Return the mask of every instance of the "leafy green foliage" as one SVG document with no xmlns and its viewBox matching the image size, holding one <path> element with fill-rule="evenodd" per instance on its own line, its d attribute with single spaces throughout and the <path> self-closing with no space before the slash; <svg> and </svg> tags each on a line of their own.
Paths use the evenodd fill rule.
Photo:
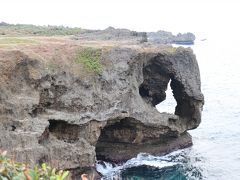
<svg viewBox="0 0 240 180">
<path fill-rule="evenodd" d="M 11 160 L 6 157 L 6 151 L 4 151 L 4 152 L 0 154 L 0 180 L 62 180 L 66 179 L 69 174 L 69 171 L 64 171 L 62 170 L 58 171 L 54 168 L 52 168 L 44 163 L 43 163 L 41 167 L 36 166 L 33 168 L 28 168 L 26 164 L 22 163 L 18 163 Z"/>
<path fill-rule="evenodd" d="M 99 61 L 101 54 L 101 49 L 93 48 L 87 48 L 80 50 L 77 52 L 76 61 L 75 59 L 76 63 L 84 64 L 83 65 L 87 70 L 91 72 L 95 72 L 99 73 L 102 69 L 102 66 Z"/>
<path fill-rule="evenodd" d="M 0 23 L 0 35 L 9 36 L 24 36 L 22 35 L 31 36 L 52 36 L 57 35 L 61 36 L 68 35 L 76 35 L 83 29 L 75 27 L 73 28 L 62 26 L 40 26 L 24 24 L 14 24 Z"/>
</svg>

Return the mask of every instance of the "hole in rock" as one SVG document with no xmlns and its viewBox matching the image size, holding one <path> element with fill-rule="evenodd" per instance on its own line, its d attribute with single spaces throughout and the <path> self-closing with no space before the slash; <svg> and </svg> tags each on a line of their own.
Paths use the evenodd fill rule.
<svg viewBox="0 0 240 180">
<path fill-rule="evenodd" d="M 135 140 L 137 135 L 137 131 L 138 127 L 141 122 L 136 120 L 132 118 L 126 118 L 122 119 L 118 119 L 107 122 L 109 123 L 102 129 L 101 134 L 100 138 L 99 136 L 99 141 L 104 142 L 114 142 L 127 143 L 131 143 Z"/>
<path fill-rule="evenodd" d="M 101 133 L 96 145 L 96 155 L 98 160 L 102 160 L 107 161 L 111 159 L 112 161 L 112 158 L 113 154 L 117 156 L 119 155 L 116 151 L 122 152 L 124 148 L 130 144 L 137 143 L 141 142 L 143 140 L 140 133 L 139 135 L 138 133 L 139 126 L 142 126 L 141 122 L 138 121 L 132 118 L 125 118 L 123 119 L 118 119 L 110 120 L 108 121 L 106 126 L 101 130 Z"/>
<path fill-rule="evenodd" d="M 166 94 L 166 99 L 160 103 L 155 106 L 158 111 L 162 113 L 163 112 L 165 112 L 173 114 L 175 113 L 175 108 L 177 105 L 176 101 L 173 95 L 173 92 L 170 86 L 171 80 L 170 80 L 167 87 Z"/>
<path fill-rule="evenodd" d="M 50 125 L 49 126 L 49 133 L 56 137 L 56 138 L 65 142 L 72 143 L 78 141 L 79 137 L 79 133 L 80 129 L 78 125 L 70 124 L 64 121 L 60 120 L 49 120 Z"/>
<path fill-rule="evenodd" d="M 159 112 L 165 112 L 173 114 L 175 113 L 175 108 L 177 105 L 175 98 L 174 99 L 172 88 L 173 90 L 175 89 L 174 93 L 178 92 L 178 89 L 174 86 L 171 85 L 177 84 L 172 81 L 173 77 L 174 78 L 172 74 L 166 69 L 163 68 L 165 67 L 157 62 L 162 59 L 160 58 L 162 57 L 154 57 L 149 63 L 149 64 L 144 67 L 143 68 L 143 76 L 144 80 L 142 84 L 139 87 L 139 95 L 143 98 L 145 102 L 151 105 L 156 108 Z"/>
<path fill-rule="evenodd" d="M 96 154 L 97 160 L 109 161 L 114 162 L 121 162 L 129 159 L 141 152 L 150 152 L 151 147 L 154 147 L 158 149 L 160 144 L 164 144 L 171 138 L 177 138 L 177 133 L 173 132 L 169 128 L 165 126 L 161 126 L 157 127 L 143 124 L 142 122 L 133 118 L 127 117 L 129 118 L 117 119 L 109 120 L 106 125 L 102 130 L 96 145 Z"/>
<path fill-rule="evenodd" d="M 15 131 L 16 130 L 16 126 L 12 125 L 11 128 L 12 131 Z"/>
</svg>

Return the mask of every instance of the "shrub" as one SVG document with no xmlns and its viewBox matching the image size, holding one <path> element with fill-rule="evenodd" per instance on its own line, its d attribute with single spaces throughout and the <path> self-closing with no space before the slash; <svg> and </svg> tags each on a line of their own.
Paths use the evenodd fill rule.
<svg viewBox="0 0 240 180">
<path fill-rule="evenodd" d="M 69 171 L 65 171 L 61 170 L 58 171 L 54 168 L 52 168 L 44 163 L 40 167 L 36 165 L 34 168 L 28 168 L 27 164 L 15 162 L 6 157 L 6 151 L 5 151 L 0 154 L 0 180 L 64 180 L 69 175 Z"/>
<path fill-rule="evenodd" d="M 93 48 L 87 48 L 80 50 L 77 52 L 76 61 L 75 59 L 76 63 L 84 64 L 83 65 L 87 70 L 91 72 L 95 72 L 99 73 L 102 69 L 102 66 L 99 61 L 101 54 L 101 49 Z"/>
</svg>

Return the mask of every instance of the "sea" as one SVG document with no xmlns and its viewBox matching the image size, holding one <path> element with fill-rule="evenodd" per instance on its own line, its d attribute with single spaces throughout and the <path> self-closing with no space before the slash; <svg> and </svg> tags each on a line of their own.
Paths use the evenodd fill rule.
<svg viewBox="0 0 240 180">
<path fill-rule="evenodd" d="M 234 39 L 224 42 L 221 38 L 215 39 L 208 38 L 201 40 L 196 40 L 194 45 L 190 46 L 193 50 L 197 58 L 201 75 L 201 88 L 205 98 L 205 102 L 202 114 L 202 121 L 199 128 L 189 131 L 193 139 L 193 146 L 185 149 L 173 152 L 164 156 L 153 156 L 150 154 L 141 153 L 136 157 L 123 164 L 114 164 L 107 162 L 97 162 L 97 170 L 103 174 L 103 180 L 116 180 L 120 179 L 125 180 L 197 180 L 240 180 L 240 47 Z M 174 113 L 175 103 L 170 86 L 167 91 L 167 97 L 165 101 L 155 107 L 161 112 L 167 112 Z"/>
</svg>

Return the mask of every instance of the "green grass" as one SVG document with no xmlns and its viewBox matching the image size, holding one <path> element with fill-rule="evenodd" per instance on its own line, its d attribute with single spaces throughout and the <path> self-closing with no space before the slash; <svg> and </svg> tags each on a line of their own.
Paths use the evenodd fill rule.
<svg viewBox="0 0 240 180">
<path fill-rule="evenodd" d="M 0 45 L 7 45 L 22 44 L 29 44 L 36 43 L 36 41 L 29 39 L 25 38 L 11 37 L 0 37 Z"/>
<path fill-rule="evenodd" d="M 177 50 L 177 48 L 172 46 L 169 46 L 162 48 L 168 52 L 173 53 L 175 53 Z"/>
<path fill-rule="evenodd" d="M 99 60 L 101 56 L 101 49 L 93 48 L 84 48 L 86 49 L 79 50 L 77 53 L 76 59 L 75 62 L 79 64 L 82 64 L 85 68 L 86 69 L 91 72 L 95 72 L 97 73 L 101 72 L 102 68 L 102 66 L 99 61 Z"/>
<path fill-rule="evenodd" d="M 12 160 L 6 157 L 6 151 L 2 152 L 0 152 L 0 180 L 62 180 L 66 179 L 69 174 L 69 171 L 57 170 L 48 166 L 44 163 L 40 167 L 36 165 L 34 168 L 28 168 L 27 164 L 15 162 Z"/>
<path fill-rule="evenodd" d="M 0 23 L 0 36 L 56 36 L 75 35 L 77 34 L 83 29 L 75 27 L 73 28 L 62 26 L 40 26 L 24 24 L 14 24 Z"/>
</svg>

